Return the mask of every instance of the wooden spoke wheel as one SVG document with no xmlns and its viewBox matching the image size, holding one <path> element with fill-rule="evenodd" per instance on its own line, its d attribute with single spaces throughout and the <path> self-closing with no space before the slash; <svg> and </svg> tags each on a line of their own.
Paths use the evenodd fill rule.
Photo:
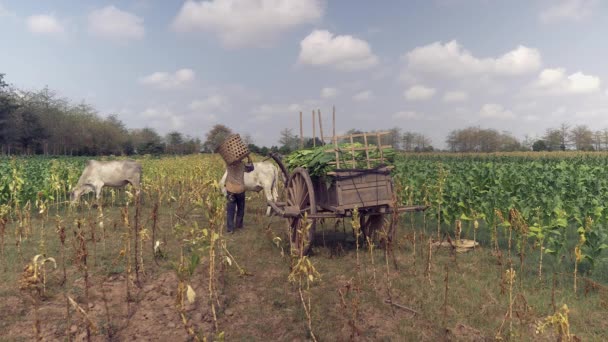
<svg viewBox="0 0 608 342">
<path fill-rule="evenodd" d="M 292 251 L 296 252 L 299 254 L 304 255 L 308 253 L 313 239 L 316 225 L 316 218 L 308 218 L 304 219 L 305 215 L 317 214 L 317 212 L 315 196 L 312 181 L 306 169 L 302 168 L 296 168 L 290 176 L 284 189 L 287 205 L 299 209 L 300 215 L 288 218 L 289 226 L 289 234 Z"/>
</svg>

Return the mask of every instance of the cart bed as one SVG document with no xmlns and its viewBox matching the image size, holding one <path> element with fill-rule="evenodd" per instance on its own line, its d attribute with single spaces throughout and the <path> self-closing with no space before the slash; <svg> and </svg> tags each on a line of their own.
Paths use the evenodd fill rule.
<svg viewBox="0 0 608 342">
<path fill-rule="evenodd" d="M 313 184 L 316 201 L 318 206 L 325 210 L 341 213 L 356 207 L 360 209 L 381 206 L 391 206 L 393 202 L 393 187 L 389 169 L 385 167 L 369 170 L 349 169 L 337 170 L 325 176 L 313 179 Z"/>
</svg>

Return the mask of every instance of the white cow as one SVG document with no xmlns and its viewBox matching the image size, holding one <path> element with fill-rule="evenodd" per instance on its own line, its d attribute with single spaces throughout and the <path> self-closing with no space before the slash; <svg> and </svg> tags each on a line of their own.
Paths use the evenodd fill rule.
<svg viewBox="0 0 608 342">
<path fill-rule="evenodd" d="M 274 164 L 267 162 L 256 162 L 254 165 L 254 171 L 244 174 L 245 190 L 259 192 L 263 189 L 267 200 L 275 202 L 278 200 L 278 183 L 280 173 L 278 169 Z M 225 172 L 219 183 L 222 193 L 226 194 L 225 183 L 227 175 L 227 172 Z M 266 215 L 270 216 L 271 209 L 269 205 L 267 208 Z"/>
<path fill-rule="evenodd" d="M 85 168 L 77 184 L 74 188 L 70 195 L 72 203 L 77 203 L 81 195 L 95 191 L 97 201 L 101 196 L 101 191 L 104 186 L 113 187 L 122 187 L 130 183 L 136 191 L 139 192 L 142 175 L 142 167 L 140 163 L 133 160 L 101 161 L 88 160 L 86 164 Z"/>
</svg>

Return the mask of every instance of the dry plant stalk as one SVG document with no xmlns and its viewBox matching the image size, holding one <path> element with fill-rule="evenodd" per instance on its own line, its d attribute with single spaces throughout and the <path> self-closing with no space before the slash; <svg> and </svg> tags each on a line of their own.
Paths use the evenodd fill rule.
<svg viewBox="0 0 608 342">
<path fill-rule="evenodd" d="M 353 296 L 352 302 L 352 308 L 349 308 L 345 298 L 352 290 L 352 285 L 353 277 L 351 280 L 341 288 L 338 291 L 341 301 L 343 310 L 345 311 L 345 316 L 349 317 L 348 324 L 351 329 L 350 341 L 355 341 L 355 336 L 359 336 L 361 334 L 361 330 L 356 325 L 359 319 L 358 315 L 359 309 L 359 296 L 357 295 Z M 355 289 L 356 292 L 360 289 Z M 345 292 L 342 291 L 345 289 Z"/>
<path fill-rule="evenodd" d="M 74 242 L 76 245 L 75 251 L 76 253 L 76 264 L 82 269 L 84 277 L 85 307 L 88 308 L 90 300 L 89 293 L 89 286 L 90 288 L 89 279 L 89 275 L 87 262 L 88 252 L 85 234 L 82 229 L 82 224 L 81 220 L 77 220 L 77 231 L 74 232 Z M 95 326 L 90 321 L 86 328 L 87 337 L 87 341 L 90 341 L 92 336 L 92 330 L 95 330 Z M 78 307 L 77 310 L 82 310 L 88 321 L 88 316 L 82 308 Z M 75 301 L 72 305 L 76 304 Z"/>
<path fill-rule="evenodd" d="M 68 296 L 68 300 L 72 306 L 76 311 L 82 315 L 85 320 L 87 328 L 87 340 L 90 341 L 91 333 L 93 333 L 97 334 L 97 328 L 95 324 L 91 318 L 89 316 L 86 310 L 81 307 L 74 299 Z"/>
<path fill-rule="evenodd" d="M 135 203 L 134 226 L 134 251 L 135 271 L 135 275 L 136 279 L 135 283 L 138 287 L 142 287 L 140 276 L 142 265 L 140 265 L 139 255 L 140 243 L 140 226 L 139 222 L 141 205 L 140 200 L 140 193 L 138 190 L 135 195 Z M 131 200 L 133 196 L 130 192 L 126 192 L 129 197 L 129 200 Z"/>
<path fill-rule="evenodd" d="M 152 213 L 152 244 L 151 242 L 152 249 L 152 255 L 156 255 L 156 247 L 155 245 L 157 240 L 156 239 L 156 232 L 158 216 L 158 203 L 157 201 L 154 205 Z M 155 263 L 158 265 L 158 263 L 157 258 L 154 258 Z"/>
<path fill-rule="evenodd" d="M 291 271 L 288 277 L 288 281 L 292 283 L 297 282 L 300 299 L 306 315 L 309 332 L 313 341 L 317 341 L 316 337 L 312 328 L 312 314 L 310 287 L 311 283 L 320 278 L 320 275 L 308 257 L 301 252 L 297 253 L 292 253 L 292 262 Z M 307 219 L 307 215 L 305 214 L 302 221 L 307 223 L 297 233 L 302 235 L 299 241 L 298 251 L 303 251 L 308 242 L 307 240 L 309 228 L 311 230 L 312 223 Z M 307 287 L 305 289 L 307 295 L 307 299 L 304 298 L 303 287 L 303 278 Z"/>
<path fill-rule="evenodd" d="M 64 295 L 66 299 L 66 335 L 69 341 L 71 341 L 70 327 L 71 325 L 70 304 L 68 298 L 67 273 L 66 267 L 65 246 L 65 241 L 66 237 L 65 228 L 62 221 L 61 217 L 57 215 L 56 218 L 56 230 L 59 236 L 61 244 L 61 261 L 62 265 L 63 277 L 61 283 L 64 289 Z"/>
<path fill-rule="evenodd" d="M 392 246 L 391 244 L 387 244 L 386 248 L 384 249 L 385 259 L 385 271 L 387 287 L 386 288 L 388 300 L 391 302 L 393 301 L 392 294 L 392 278 L 390 273 L 389 260 L 389 251 Z M 386 227 L 387 226 L 383 225 L 383 229 L 382 231 L 383 235 L 386 235 L 390 234 L 386 231 Z M 391 312 L 393 316 L 395 315 L 395 311 L 393 306 L 391 306 Z M 386 238 L 388 239 L 388 235 Z"/>
<path fill-rule="evenodd" d="M 367 243 L 371 261 L 372 267 L 372 283 L 374 290 L 377 288 L 376 279 L 376 272 L 374 254 L 374 244 L 372 240 L 369 236 L 366 236 Z"/>
<path fill-rule="evenodd" d="M 130 233 L 130 226 L 128 212 L 128 201 L 126 205 L 122 210 L 122 216 L 123 222 L 125 229 L 125 233 L 122 235 L 125 246 L 123 250 L 122 249 L 121 254 L 125 259 L 127 276 L 126 274 L 126 297 L 127 315 L 127 319 L 131 318 L 130 317 L 130 304 L 131 298 L 130 289 L 131 267 L 130 254 L 131 256 Z"/>
<path fill-rule="evenodd" d="M 509 307 L 508 311 L 509 323 L 509 332 L 510 336 L 513 336 L 513 285 L 515 281 L 515 272 L 513 268 L 511 267 L 510 269 L 506 271 L 506 280 L 509 286 Z"/>
<path fill-rule="evenodd" d="M 432 285 L 431 275 L 432 259 L 432 239 L 433 238 L 429 237 L 428 244 L 428 255 L 426 268 L 425 273 L 425 275 L 431 285 Z"/>
<path fill-rule="evenodd" d="M 447 327 L 447 324 L 448 306 L 449 283 L 449 268 L 447 263 L 446 262 L 445 269 L 445 276 L 444 280 L 445 284 L 444 301 L 443 306 L 443 321 L 444 327 L 448 328 Z"/>
<path fill-rule="evenodd" d="M 109 340 L 112 340 L 114 335 L 114 327 L 112 323 L 112 317 L 109 310 L 107 297 L 103 282 L 100 286 L 101 291 L 102 295 L 102 299 L 104 303 L 104 309 L 106 316 L 107 325 L 106 329 L 107 335 Z"/>
</svg>

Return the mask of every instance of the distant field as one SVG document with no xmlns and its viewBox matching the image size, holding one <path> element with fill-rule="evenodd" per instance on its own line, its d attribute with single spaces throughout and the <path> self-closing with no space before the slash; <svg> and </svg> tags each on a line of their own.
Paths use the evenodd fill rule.
<svg viewBox="0 0 608 342">
<path fill-rule="evenodd" d="M 497 338 L 521 340 L 555 340 L 560 332 L 552 325 L 537 336 L 536 327 L 566 304 L 570 312 L 562 325 L 584 341 L 608 340 L 608 321 L 604 318 L 608 305 L 608 207 L 608 154 L 593 153 L 508 154 L 410 154 L 398 156 L 393 177 L 402 204 L 430 204 L 426 213 L 404 214 L 398 222 L 396 240 L 389 250 L 354 238 L 352 222 L 327 220 L 317 226 L 311 257 L 290 256 L 285 219 L 264 216 L 266 202 L 262 194 L 248 194 L 245 229 L 228 236 L 224 233 L 224 200 L 215 185 L 223 172 L 223 161 L 216 155 L 140 159 L 144 166 L 143 202 L 138 205 L 129 190 L 104 191 L 103 206 L 92 207 L 92 195 L 84 196 L 81 206 L 71 208 L 64 202 L 88 158 L 0 158 L 0 321 L 1 341 L 87 339 L 87 330 L 92 340 L 223 340 L 321 340 L 493 340 Z M 479 248 L 464 254 L 429 245 L 450 236 L 454 240 L 457 226 L 462 227 L 461 237 L 481 242 Z M 42 266 L 23 270 L 38 253 L 56 259 Z M 161 249 L 153 250 L 157 240 Z"/>
</svg>

